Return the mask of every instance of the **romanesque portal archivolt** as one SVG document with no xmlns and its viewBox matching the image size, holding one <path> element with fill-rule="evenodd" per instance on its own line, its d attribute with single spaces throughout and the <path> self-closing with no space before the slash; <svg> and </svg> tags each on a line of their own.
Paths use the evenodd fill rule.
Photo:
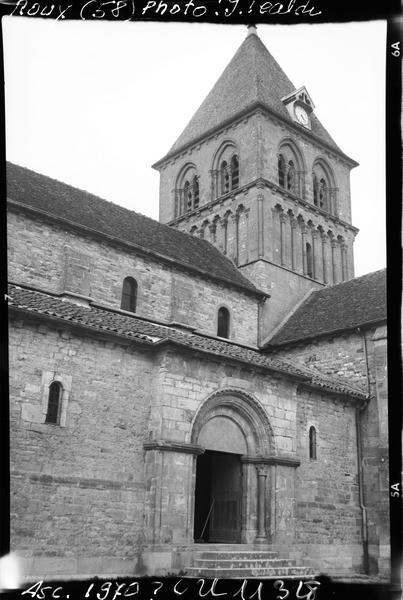
<svg viewBox="0 0 403 600">
<path fill-rule="evenodd" d="M 204 453 L 195 458 L 196 466 L 194 501 L 194 538 L 196 542 L 237 543 L 256 541 L 263 543 L 267 542 L 267 523 L 269 514 L 267 498 L 267 471 L 265 459 L 274 454 L 273 437 L 270 424 L 264 409 L 252 397 L 237 390 L 228 390 L 213 394 L 203 403 L 194 420 L 191 441 L 204 448 Z"/>
</svg>

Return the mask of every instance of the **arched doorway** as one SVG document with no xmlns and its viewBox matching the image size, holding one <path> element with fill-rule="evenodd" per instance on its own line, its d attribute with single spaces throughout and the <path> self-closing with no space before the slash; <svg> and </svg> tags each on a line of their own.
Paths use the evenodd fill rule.
<svg viewBox="0 0 403 600">
<path fill-rule="evenodd" d="M 242 473 L 241 456 L 247 453 L 247 446 L 242 431 L 236 423 L 226 416 L 214 416 L 206 422 L 199 433 L 198 444 L 206 448 L 205 452 L 197 457 L 196 470 L 194 527 L 194 537 L 195 541 L 212 542 L 240 542 L 242 509 Z"/>
<path fill-rule="evenodd" d="M 207 399 L 198 412 L 193 423 L 192 442 L 204 448 L 204 453 L 196 457 L 196 473 L 194 503 L 194 541 L 199 542 L 230 543 L 240 543 L 245 541 L 245 532 L 251 519 L 251 511 L 256 510 L 257 479 L 249 460 L 269 455 L 273 452 L 271 428 L 266 413 L 256 400 L 244 393 L 237 390 L 230 390 L 217 393 Z"/>
</svg>

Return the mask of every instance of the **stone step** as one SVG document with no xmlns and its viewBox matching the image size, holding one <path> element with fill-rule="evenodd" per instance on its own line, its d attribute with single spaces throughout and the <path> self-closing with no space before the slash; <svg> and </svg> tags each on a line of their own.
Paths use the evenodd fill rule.
<svg viewBox="0 0 403 600">
<path fill-rule="evenodd" d="M 272 558 L 268 559 L 260 556 L 255 558 L 251 558 L 246 560 L 238 556 L 230 559 L 222 559 L 218 557 L 210 558 L 201 558 L 195 557 L 193 566 L 201 568 L 223 568 L 230 569 L 246 568 L 251 569 L 273 567 L 296 567 L 297 565 L 295 560 L 289 559 Z"/>
<path fill-rule="evenodd" d="M 228 568 L 210 568 L 190 567 L 186 569 L 186 575 L 189 577 L 228 578 L 256 578 L 269 577 L 278 578 L 301 577 L 305 578 L 314 576 L 315 572 L 311 568 L 303 566 L 294 566 L 292 567 L 282 567 L 248 568 L 238 568 L 234 569 Z"/>
<path fill-rule="evenodd" d="M 269 560 L 274 559 L 278 557 L 278 553 L 273 551 L 236 551 L 238 552 L 232 551 L 196 551 L 193 556 L 198 559 L 207 559 L 228 560 L 232 559 L 237 560 L 244 560 L 265 559 Z"/>
<path fill-rule="evenodd" d="M 245 550 L 264 551 L 273 550 L 273 547 L 269 544 L 261 544 L 257 545 L 252 543 L 251 544 L 235 543 L 209 543 L 194 543 L 193 548 L 197 551 L 201 550 L 222 551 L 241 551 Z"/>
</svg>

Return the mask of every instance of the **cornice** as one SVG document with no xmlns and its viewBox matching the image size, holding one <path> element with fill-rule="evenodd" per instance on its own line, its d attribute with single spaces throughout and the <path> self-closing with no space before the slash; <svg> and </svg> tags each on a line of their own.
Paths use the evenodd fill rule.
<svg viewBox="0 0 403 600">
<path fill-rule="evenodd" d="M 266 258 L 267 257 L 260 256 L 246 262 L 238 265 L 239 270 L 259 262 L 261 262 L 269 264 L 284 271 L 286 271 L 293 275 L 297 276 L 302 279 L 308 280 L 311 284 L 313 283 L 317 284 L 323 287 L 323 288 L 327 286 L 327 284 L 314 278 L 304 274 L 298 272 L 284 265 L 279 264 L 272 261 Z M 319 291 L 314 289 L 311 291 Z"/>
<path fill-rule="evenodd" d="M 190 344 L 167 338 L 152 342 L 151 336 L 144 335 L 134 338 L 130 338 L 117 332 L 108 330 L 101 330 L 91 325 L 75 322 L 43 312 L 37 312 L 32 309 L 9 305 L 9 312 L 17 316 L 23 316 L 29 320 L 46 322 L 60 328 L 81 332 L 85 335 L 91 332 L 94 337 L 100 339 L 117 339 L 126 346 L 139 345 L 152 351 L 157 351 L 162 348 L 177 347 L 188 353 L 192 353 L 194 357 L 203 356 L 209 356 L 219 360 L 237 364 L 244 364 L 256 372 L 260 371 L 274 373 L 283 378 L 295 381 L 299 384 L 298 387 L 312 389 L 326 395 L 337 395 L 348 396 L 362 400 L 366 394 L 347 389 L 339 390 L 311 381 L 311 375 L 307 374 L 291 372 L 284 368 L 273 365 L 252 363 L 250 359 L 232 355 L 200 347 L 195 347 Z"/>
<path fill-rule="evenodd" d="M 367 394 L 358 390 L 353 390 L 350 388 L 348 392 L 345 390 L 338 390 L 334 388 L 330 388 L 314 383 L 316 382 L 309 381 L 303 382 L 298 385 L 298 389 L 312 391 L 317 392 L 322 394 L 325 393 L 329 395 L 341 396 L 344 397 L 348 396 L 354 402 L 361 403 L 367 399 Z M 342 383 L 339 384 L 342 385 Z"/>
<path fill-rule="evenodd" d="M 359 231 L 358 228 L 334 215 L 316 206 L 285 189 L 273 182 L 265 178 L 259 177 L 246 184 L 211 201 L 168 222 L 167 225 L 172 226 L 188 221 L 192 221 L 194 216 L 203 214 L 203 212 L 208 211 L 218 204 L 223 203 L 227 200 L 235 201 L 239 195 L 247 193 L 251 188 L 255 187 L 261 189 L 265 187 L 274 191 L 287 200 L 291 200 L 295 204 L 299 205 L 314 215 L 319 215 L 351 231 L 356 235 Z"/>
<path fill-rule="evenodd" d="M 203 134 L 196 137 L 174 151 L 170 151 L 163 157 L 151 166 L 157 170 L 170 160 L 177 157 L 208 138 L 227 128 L 230 124 L 235 124 L 244 118 L 253 114 L 257 111 L 263 111 L 278 120 L 285 125 L 310 141 L 314 141 L 318 145 L 335 156 L 343 161 L 352 168 L 358 166 L 357 162 L 345 154 L 340 150 L 338 150 L 308 130 L 288 119 L 273 109 L 263 102 L 257 101 L 224 121 L 221 124 L 209 129 Z"/>
</svg>

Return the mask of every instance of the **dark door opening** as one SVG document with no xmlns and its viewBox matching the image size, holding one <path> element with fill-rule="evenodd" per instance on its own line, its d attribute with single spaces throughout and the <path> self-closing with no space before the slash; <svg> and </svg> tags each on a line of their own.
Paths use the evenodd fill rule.
<svg viewBox="0 0 403 600">
<path fill-rule="evenodd" d="M 195 497 L 194 539 L 201 542 L 236 543 L 240 542 L 241 524 L 241 468 L 240 455 L 206 450 L 204 454 L 197 457 Z"/>
</svg>

